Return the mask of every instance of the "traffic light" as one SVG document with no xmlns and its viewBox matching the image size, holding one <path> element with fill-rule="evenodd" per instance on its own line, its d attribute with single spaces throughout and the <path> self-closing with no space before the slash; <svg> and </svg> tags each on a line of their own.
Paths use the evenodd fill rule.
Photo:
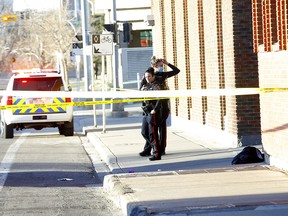
<svg viewBox="0 0 288 216">
<path fill-rule="evenodd" d="M 123 24 L 123 42 L 128 42 L 129 44 L 130 40 L 131 42 L 133 38 L 132 33 L 132 23 L 126 22 L 124 23 Z"/>
<path fill-rule="evenodd" d="M 118 41 L 118 27 L 117 23 L 112 23 L 114 24 L 104 24 L 103 26 L 106 31 L 114 33 L 113 34 L 113 42 L 117 43 Z"/>
<path fill-rule="evenodd" d="M 30 19 L 30 12 L 26 11 L 22 11 L 21 13 L 20 11 L 20 19 L 24 20 L 29 19 Z"/>
<path fill-rule="evenodd" d="M 82 34 L 77 34 L 75 37 L 77 38 L 78 42 L 74 42 L 72 45 L 73 50 L 74 49 L 78 49 L 76 48 L 81 49 L 83 48 L 83 39 Z"/>
<path fill-rule="evenodd" d="M 20 17 L 21 19 L 25 19 L 25 15 L 24 12 L 20 12 Z"/>
</svg>

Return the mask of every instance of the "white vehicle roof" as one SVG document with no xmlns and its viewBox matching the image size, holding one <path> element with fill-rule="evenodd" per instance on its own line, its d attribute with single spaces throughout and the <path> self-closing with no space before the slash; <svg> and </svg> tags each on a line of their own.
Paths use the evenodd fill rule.
<svg viewBox="0 0 288 216">
<path fill-rule="evenodd" d="M 16 76 L 23 75 L 28 75 L 45 74 L 52 74 L 50 75 L 54 76 L 58 74 L 60 77 L 60 74 L 58 70 L 56 69 L 43 69 L 37 68 L 33 68 L 31 69 L 22 69 L 12 70 L 13 75 L 18 75 Z"/>
</svg>

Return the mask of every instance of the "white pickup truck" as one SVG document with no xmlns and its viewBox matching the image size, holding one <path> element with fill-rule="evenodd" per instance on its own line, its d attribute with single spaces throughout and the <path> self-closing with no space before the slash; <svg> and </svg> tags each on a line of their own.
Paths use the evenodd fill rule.
<svg viewBox="0 0 288 216">
<path fill-rule="evenodd" d="M 56 70 L 50 69 L 33 69 L 29 70 L 18 70 L 12 71 L 13 75 L 10 79 L 6 89 L 8 95 L 4 95 L 1 100 L 1 106 L 12 105 L 18 105 L 20 106 L 32 104 L 59 104 L 59 106 L 48 107 L 42 106 L 39 108 L 31 108 L 24 107 L 17 109 L 9 109 L 1 110 L 1 118 L 0 125 L 2 138 L 14 138 L 14 130 L 22 130 L 28 128 L 33 128 L 37 130 L 47 127 L 58 127 L 59 133 L 66 136 L 73 136 L 74 132 L 73 111 L 73 106 L 64 106 L 60 104 L 66 102 L 71 102 L 71 98 L 55 97 L 41 97 L 41 92 L 37 97 L 28 95 L 18 96 L 9 96 L 9 93 L 15 91 L 69 91 L 68 87 L 64 81 L 62 76 Z"/>
</svg>

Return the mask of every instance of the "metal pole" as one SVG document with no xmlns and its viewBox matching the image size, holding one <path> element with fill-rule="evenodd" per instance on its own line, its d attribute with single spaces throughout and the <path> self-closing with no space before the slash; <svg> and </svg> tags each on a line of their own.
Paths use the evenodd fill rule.
<svg viewBox="0 0 288 216">
<path fill-rule="evenodd" d="M 102 92 L 103 92 L 107 89 L 105 87 L 106 85 L 104 73 L 105 69 L 105 57 L 106 56 L 102 55 L 102 69 L 101 74 L 102 88 Z M 105 133 L 106 133 L 106 111 L 105 106 L 106 106 L 103 102 L 102 107 L 102 113 L 103 127 L 102 132 Z M 102 99 L 104 103 L 105 99 L 104 94 L 103 93 L 103 98 Z"/>
<path fill-rule="evenodd" d="M 77 18 L 77 7 L 78 9 L 77 4 L 77 0 L 74 0 L 74 17 Z"/>
<path fill-rule="evenodd" d="M 76 55 L 75 59 L 76 57 L 76 71 L 77 85 L 78 86 L 77 89 L 78 93 L 80 90 L 80 78 L 81 80 L 80 75 L 80 69 L 81 57 L 80 55 Z"/>
<path fill-rule="evenodd" d="M 88 38 L 88 31 L 87 33 L 88 25 L 88 17 L 87 4 L 87 0 L 81 0 L 81 20 L 82 30 L 83 48 L 83 58 L 84 76 L 84 90 L 88 92 L 88 88 L 89 82 L 88 83 L 89 78 L 88 73 L 88 59 L 87 52 Z"/>
<path fill-rule="evenodd" d="M 114 54 L 113 69 L 113 83 L 114 91 L 116 91 L 118 87 L 119 89 L 118 76 L 118 46 L 116 42 L 114 45 Z M 112 23 L 117 23 L 117 19 L 116 6 L 116 0 L 112 0 Z M 118 37 L 118 35 L 115 36 Z M 116 35 L 116 32 L 115 33 Z"/>
<path fill-rule="evenodd" d="M 95 90 L 95 77 L 94 72 L 93 59 L 93 55 L 91 52 L 91 59 L 90 63 L 91 71 L 91 89 L 93 93 Z M 97 107 L 94 103 L 93 105 L 93 113 L 94 119 L 93 117 L 94 121 L 94 126 L 96 129 L 97 125 L 97 112 L 96 114 L 97 109 L 96 109 Z M 95 101 L 95 99 L 93 96 L 93 101 Z M 91 51 L 92 53 L 92 50 Z"/>
<path fill-rule="evenodd" d="M 118 44 L 116 43 L 114 43 L 114 59 L 113 64 L 114 68 L 113 72 L 113 86 L 115 92 L 119 87 L 119 81 L 118 58 Z M 122 103 L 118 103 L 116 104 L 112 103 L 111 105 L 112 117 L 114 112 L 123 113 L 124 115 L 124 107 Z M 117 24 L 116 7 L 116 0 L 112 0 L 112 11 L 113 11 L 112 15 L 112 19 L 113 23 Z M 116 37 L 118 37 L 117 31 L 116 33 Z"/>
</svg>

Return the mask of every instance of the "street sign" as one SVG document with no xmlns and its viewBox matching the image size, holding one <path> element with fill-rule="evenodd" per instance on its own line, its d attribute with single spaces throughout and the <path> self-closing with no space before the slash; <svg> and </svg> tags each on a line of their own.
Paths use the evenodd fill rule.
<svg viewBox="0 0 288 216">
<path fill-rule="evenodd" d="M 75 49 L 79 49 L 77 48 L 82 49 L 83 47 L 83 42 L 82 41 L 80 42 L 76 42 L 72 43 L 72 48 Z"/>
<path fill-rule="evenodd" d="M 72 49 L 72 53 L 71 51 L 72 55 L 83 55 L 83 49 L 75 48 L 77 49 Z"/>
<path fill-rule="evenodd" d="M 113 34 L 99 34 L 95 35 L 92 35 L 92 51 L 93 55 L 113 55 Z"/>
<path fill-rule="evenodd" d="M 72 51 L 70 53 L 70 61 L 72 62 L 76 62 L 77 61 L 77 57 L 84 55 L 83 54 L 83 49 L 75 48 L 77 49 L 72 49 Z"/>
<path fill-rule="evenodd" d="M 5 14 L 7 15 L 2 15 L 2 22 L 16 22 L 17 20 L 17 15 L 15 14 Z"/>
</svg>

